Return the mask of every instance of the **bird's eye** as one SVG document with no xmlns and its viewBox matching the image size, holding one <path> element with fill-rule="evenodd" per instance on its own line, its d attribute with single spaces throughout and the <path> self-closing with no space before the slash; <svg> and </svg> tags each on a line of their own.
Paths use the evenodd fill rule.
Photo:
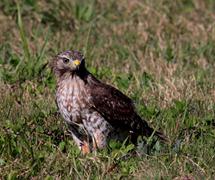
<svg viewBox="0 0 215 180">
<path fill-rule="evenodd" d="M 69 59 L 67 58 L 63 58 L 63 62 L 65 63 L 68 63 L 69 61 Z"/>
</svg>

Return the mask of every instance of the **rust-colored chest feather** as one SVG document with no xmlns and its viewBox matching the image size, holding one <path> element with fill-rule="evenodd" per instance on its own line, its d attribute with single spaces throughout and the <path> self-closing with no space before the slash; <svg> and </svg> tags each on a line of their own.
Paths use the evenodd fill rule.
<svg viewBox="0 0 215 180">
<path fill-rule="evenodd" d="M 87 107 L 87 104 L 90 97 L 90 94 L 87 93 L 87 88 L 84 82 L 80 78 L 76 76 L 73 77 L 70 75 L 64 77 L 58 82 L 58 86 L 56 96 L 57 103 L 59 108 L 59 110 L 66 122 L 70 124 L 73 122 L 77 123 L 81 123 L 81 122 L 84 117 L 83 118 L 83 113 Z"/>
</svg>

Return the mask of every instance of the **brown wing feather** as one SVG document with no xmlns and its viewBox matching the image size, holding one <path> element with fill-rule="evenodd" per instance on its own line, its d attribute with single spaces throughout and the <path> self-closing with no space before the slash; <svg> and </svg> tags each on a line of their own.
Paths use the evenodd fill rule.
<svg viewBox="0 0 215 180">
<path fill-rule="evenodd" d="M 90 91 L 92 104 L 95 109 L 105 117 L 105 118 L 111 125 L 119 127 L 130 130 L 136 133 L 143 134 L 149 136 L 153 133 L 153 129 L 149 127 L 146 121 L 142 120 L 140 116 L 136 113 L 134 105 L 131 99 L 115 88 L 109 85 L 102 83 L 93 77 L 91 83 L 91 93 Z"/>
<path fill-rule="evenodd" d="M 115 88 L 109 85 L 103 83 L 98 80 L 92 75 L 90 73 L 90 85 L 91 103 L 94 109 L 95 108 L 112 126 L 117 127 L 121 127 L 122 129 L 126 129 L 132 131 L 136 134 L 141 134 L 146 136 L 150 136 L 153 132 L 157 136 L 162 140 L 166 142 L 167 140 L 166 136 L 161 133 L 162 132 L 155 131 L 151 128 L 145 120 L 144 120 L 136 113 L 134 105 L 131 99 Z"/>
</svg>

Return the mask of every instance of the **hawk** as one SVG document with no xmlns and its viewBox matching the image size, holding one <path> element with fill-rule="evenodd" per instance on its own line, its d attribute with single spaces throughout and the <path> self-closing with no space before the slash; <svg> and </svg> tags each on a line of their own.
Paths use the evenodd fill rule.
<svg viewBox="0 0 215 180">
<path fill-rule="evenodd" d="M 137 113 L 131 99 L 115 88 L 100 81 L 87 70 L 85 66 L 85 58 L 79 51 L 73 50 L 72 51 L 68 50 L 68 51 L 63 52 L 54 57 L 51 63 L 51 67 L 56 77 L 57 81 L 56 101 L 60 112 L 67 124 L 73 139 L 84 155 L 97 149 L 102 149 L 108 145 L 109 140 L 113 139 L 119 141 L 123 141 L 129 137 L 132 142 L 136 141 L 138 136 L 141 135 L 148 137 L 153 134 L 157 136 L 162 140 L 165 140 L 165 136 L 161 133 L 152 129 Z"/>
</svg>

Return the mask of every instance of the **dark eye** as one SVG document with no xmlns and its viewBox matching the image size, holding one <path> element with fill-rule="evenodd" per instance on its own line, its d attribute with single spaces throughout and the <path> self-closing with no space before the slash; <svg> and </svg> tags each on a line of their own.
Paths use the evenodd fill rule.
<svg viewBox="0 0 215 180">
<path fill-rule="evenodd" d="M 64 63 L 68 63 L 69 61 L 69 59 L 68 58 L 64 58 L 62 59 Z"/>
</svg>

